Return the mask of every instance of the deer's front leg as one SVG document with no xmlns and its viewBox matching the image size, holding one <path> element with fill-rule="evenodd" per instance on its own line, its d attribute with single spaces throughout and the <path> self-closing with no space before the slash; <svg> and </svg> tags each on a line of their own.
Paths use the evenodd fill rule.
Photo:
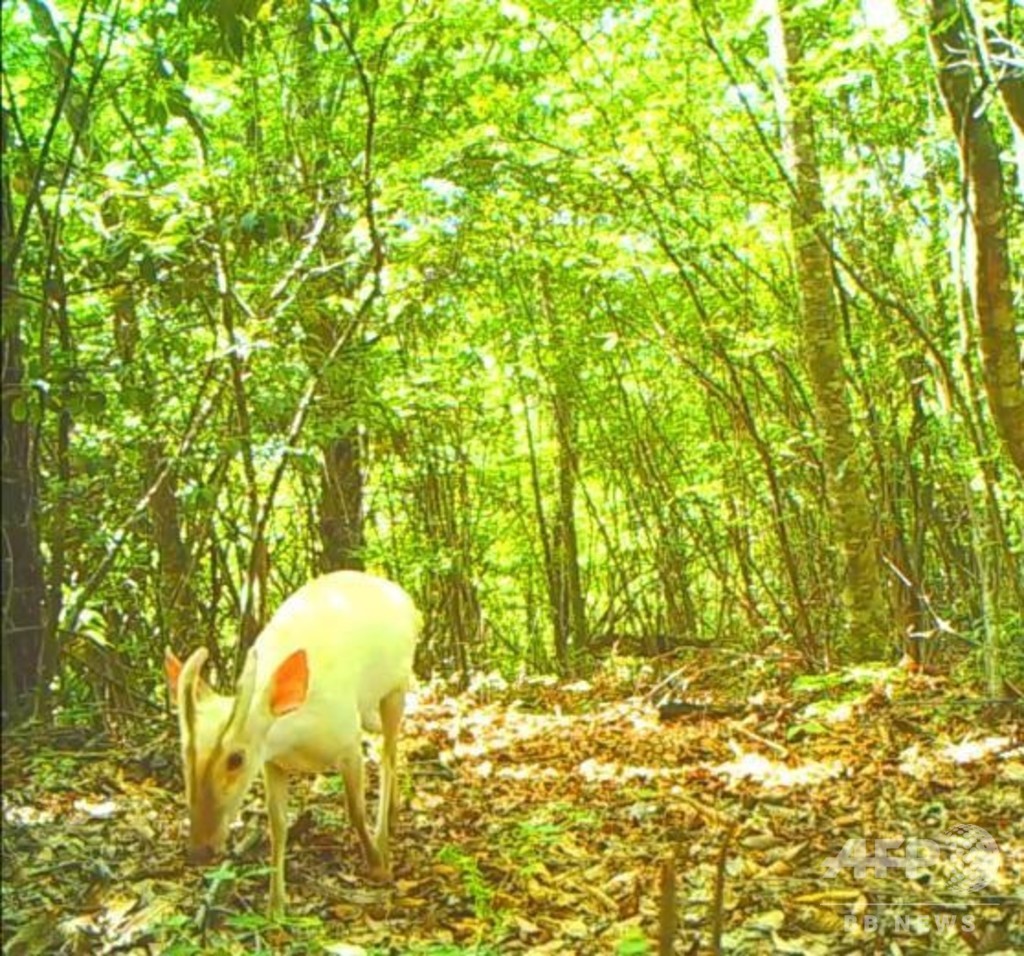
<svg viewBox="0 0 1024 956">
<path fill-rule="evenodd" d="M 268 762 L 264 767 L 264 775 L 271 844 L 271 879 L 269 907 L 271 916 L 283 915 L 286 901 L 284 872 L 285 864 L 287 833 L 288 777 L 286 771 Z"/>
</svg>

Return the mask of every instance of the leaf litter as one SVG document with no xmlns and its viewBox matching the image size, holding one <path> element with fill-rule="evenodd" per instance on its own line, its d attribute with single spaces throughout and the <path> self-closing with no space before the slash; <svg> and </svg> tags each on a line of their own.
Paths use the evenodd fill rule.
<svg viewBox="0 0 1024 956">
<path fill-rule="evenodd" d="M 1015 952 L 1022 948 L 1024 749 L 1020 708 L 957 706 L 944 682 L 882 670 L 852 686 L 818 688 L 812 697 L 769 682 L 722 701 L 697 663 L 655 683 L 648 667 L 624 670 L 619 660 L 587 682 L 477 680 L 460 696 L 439 685 L 424 688 L 408 716 L 402 744 L 405 768 L 391 884 L 369 883 L 346 819 L 339 777 L 295 777 L 288 856 L 289 916 L 276 924 L 265 918 L 268 849 L 262 793 L 252 793 L 235 832 L 233 854 L 205 872 L 184 866 L 182 840 L 184 814 L 172 722 L 147 739 L 32 728 L 4 735 L 3 940 L 5 954 L 64 953 L 636 953 L 655 952 L 668 933 L 677 953 L 725 952 L 873 952 L 886 944 L 903 953 Z M 926 867 L 857 865 L 843 850 L 887 839 L 896 860 L 909 840 L 933 840 L 956 824 L 980 827 L 997 842 L 999 854 L 982 893 L 952 893 L 941 859 Z M 671 894 L 659 883 L 671 859 Z M 686 700 L 665 706 L 676 686 Z"/>
</svg>

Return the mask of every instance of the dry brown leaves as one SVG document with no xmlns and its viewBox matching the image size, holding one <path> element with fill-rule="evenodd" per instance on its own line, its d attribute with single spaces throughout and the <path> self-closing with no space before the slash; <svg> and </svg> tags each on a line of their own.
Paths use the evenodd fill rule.
<svg viewBox="0 0 1024 956">
<path fill-rule="evenodd" d="M 877 678 L 800 697 L 763 681 L 726 710 L 685 708 L 676 720 L 664 722 L 649 693 L 654 675 L 633 669 L 625 685 L 612 669 L 594 683 L 478 681 L 474 692 L 454 697 L 428 689 L 409 715 L 404 744 L 407 775 L 391 885 L 377 886 L 366 881 L 334 776 L 296 781 L 289 860 L 290 920 L 276 927 L 261 918 L 266 891 L 264 818 L 258 794 L 244 814 L 234 857 L 206 874 L 183 867 L 180 840 L 182 811 L 170 728 L 140 751 L 107 740 L 66 742 L 40 731 L 5 739 L 3 867 L 5 953 L 67 952 L 638 953 L 658 951 L 659 873 L 666 857 L 675 859 L 675 952 L 712 952 L 716 922 L 723 952 L 870 952 L 884 940 L 907 953 L 1009 952 L 1021 944 L 1023 755 L 1020 712 L 954 704 L 947 686 L 879 671 Z M 971 824 L 990 833 L 1002 852 L 983 892 L 960 896 L 948 891 L 949 860 L 910 873 L 903 864 L 863 869 L 838 857 L 848 841 L 892 838 L 932 840 L 955 824 Z M 676 673 L 680 696 L 708 703 L 697 665 Z"/>
</svg>

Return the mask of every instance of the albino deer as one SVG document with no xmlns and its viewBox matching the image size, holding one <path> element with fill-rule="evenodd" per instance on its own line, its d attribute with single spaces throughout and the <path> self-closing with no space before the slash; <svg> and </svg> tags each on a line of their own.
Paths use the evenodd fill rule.
<svg viewBox="0 0 1024 956">
<path fill-rule="evenodd" d="M 215 693 L 199 674 L 209 654 L 200 647 L 182 664 L 168 648 L 164 656 L 171 697 L 178 709 L 186 796 L 190 819 L 189 860 L 204 864 L 222 851 L 230 825 L 259 770 L 263 771 L 270 830 L 272 865 L 270 911 L 280 915 L 285 905 L 284 869 L 289 771 L 340 769 L 344 781 L 349 815 L 374 879 L 390 878 L 389 838 L 397 799 L 397 737 L 412 672 L 419 617 L 411 598 L 395 583 L 360 572 L 340 571 L 313 580 L 286 599 L 248 652 L 234 698 Z M 366 821 L 361 734 L 363 729 L 383 732 L 383 751 L 376 831 L 371 837 Z"/>
</svg>

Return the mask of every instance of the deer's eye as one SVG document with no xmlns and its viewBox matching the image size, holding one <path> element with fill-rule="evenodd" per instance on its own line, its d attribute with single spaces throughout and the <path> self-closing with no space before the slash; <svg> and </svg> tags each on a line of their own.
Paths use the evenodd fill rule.
<svg viewBox="0 0 1024 956">
<path fill-rule="evenodd" d="M 234 751 L 228 755 L 226 762 L 226 767 L 228 771 L 233 772 L 240 770 L 244 763 L 244 754 L 240 751 Z"/>
</svg>

